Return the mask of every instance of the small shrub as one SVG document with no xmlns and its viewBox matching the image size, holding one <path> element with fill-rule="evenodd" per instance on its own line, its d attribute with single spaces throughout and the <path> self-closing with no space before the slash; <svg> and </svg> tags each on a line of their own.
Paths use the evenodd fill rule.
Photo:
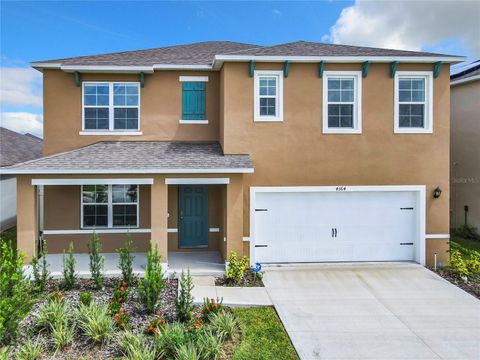
<svg viewBox="0 0 480 360">
<path fill-rule="evenodd" d="M 188 331 L 185 325 L 179 322 L 175 322 L 171 324 L 167 324 L 161 328 L 160 334 L 155 336 L 154 339 L 155 347 L 158 353 L 163 353 L 165 358 L 170 359 L 174 358 L 179 347 L 187 343 L 192 339 L 192 335 Z"/>
<path fill-rule="evenodd" d="M 210 317 L 216 314 L 219 314 L 223 309 L 223 304 L 222 306 L 223 299 L 219 299 L 217 296 L 217 299 L 211 298 L 204 298 L 204 304 L 202 308 L 202 315 L 204 320 L 206 321 L 210 320 Z"/>
<path fill-rule="evenodd" d="M 198 358 L 208 360 L 215 360 L 219 358 L 220 353 L 222 349 L 222 338 L 218 336 L 210 330 L 203 328 L 200 332 L 195 342 L 197 351 Z"/>
<path fill-rule="evenodd" d="M 165 285 L 165 281 L 163 275 L 161 260 L 161 257 L 158 253 L 157 244 L 152 251 L 152 245 L 150 241 L 150 248 L 147 254 L 147 264 L 144 278 L 140 282 L 138 288 L 138 294 L 141 301 L 149 313 L 154 313 L 159 300 L 159 296 Z"/>
<path fill-rule="evenodd" d="M 132 253 L 133 249 L 133 242 L 130 234 L 128 233 L 122 247 L 120 247 L 117 251 L 119 255 L 119 269 L 121 270 L 123 279 L 127 284 L 131 285 L 133 281 L 133 262 L 135 257 Z"/>
<path fill-rule="evenodd" d="M 191 294 L 194 287 L 190 273 L 190 271 L 188 268 L 186 276 L 183 270 L 182 271 L 180 279 L 180 292 L 179 296 L 175 300 L 175 302 L 179 320 L 182 322 L 187 322 L 191 320 L 194 308 L 193 300 L 195 300 Z"/>
<path fill-rule="evenodd" d="M 164 358 L 163 354 L 157 353 L 155 347 L 152 346 L 143 335 L 134 333 L 130 331 L 126 331 L 119 341 L 119 345 L 122 352 L 125 357 L 130 360 L 153 360 L 157 358 Z"/>
<path fill-rule="evenodd" d="M 467 278 L 471 279 L 480 276 L 480 255 L 476 254 L 471 254 L 468 258 L 464 259 L 462 255 L 458 250 L 451 251 L 449 265 L 450 269 L 463 278 Z"/>
<path fill-rule="evenodd" d="M 163 316 L 159 311 L 156 316 L 148 323 L 147 328 L 147 333 L 150 334 L 159 334 L 160 330 L 165 324 L 165 320 Z"/>
<path fill-rule="evenodd" d="M 40 270 L 39 259 L 37 255 L 33 256 L 30 264 L 32 268 L 33 281 L 34 291 L 39 292 L 40 290 L 41 279 Z"/>
<path fill-rule="evenodd" d="M 126 282 L 122 280 L 123 281 L 119 282 L 113 293 L 113 297 L 109 305 L 109 310 L 112 315 L 119 314 L 121 307 L 122 309 L 122 304 L 126 301 L 128 294 L 128 289 L 126 286 Z"/>
<path fill-rule="evenodd" d="M 39 314 L 36 319 L 36 327 L 41 330 L 52 331 L 59 323 L 66 324 L 70 318 L 69 314 L 69 310 L 67 302 L 63 301 L 51 300 L 41 308 Z"/>
<path fill-rule="evenodd" d="M 468 224 L 464 224 L 456 228 L 453 233 L 454 237 L 458 237 L 460 238 L 478 241 L 480 241 L 480 235 L 478 232 L 477 228 L 473 226 Z"/>
<path fill-rule="evenodd" d="M 53 301 L 60 302 L 64 300 L 64 296 L 62 292 L 57 290 L 52 294 L 50 296 L 50 301 Z"/>
<path fill-rule="evenodd" d="M 124 331 L 127 327 L 130 320 L 130 317 L 128 312 L 122 307 L 120 307 L 118 312 L 114 315 L 114 321 L 117 327 L 118 327 Z"/>
<path fill-rule="evenodd" d="M 224 312 L 222 313 L 216 314 L 211 317 L 211 324 L 212 328 L 217 335 L 219 337 L 224 340 L 232 338 L 238 328 L 238 323 L 235 317 L 232 313 L 228 312 Z"/>
<path fill-rule="evenodd" d="M 75 260 L 73 244 L 74 243 L 70 242 L 67 254 L 64 251 L 63 258 L 63 282 L 64 288 L 68 289 L 72 288 L 75 282 L 77 276 L 75 272 L 76 258 Z"/>
<path fill-rule="evenodd" d="M 25 342 L 22 347 L 18 350 L 16 355 L 16 359 L 21 360 L 34 360 L 39 359 L 41 355 L 45 349 L 45 342 L 41 338 L 37 338 L 34 342 L 29 336 Z"/>
<path fill-rule="evenodd" d="M 89 306 L 81 305 L 77 311 L 76 316 L 78 325 L 83 334 L 95 343 L 105 343 L 111 339 L 113 335 L 115 327 L 115 323 L 109 312 L 108 307 L 98 305 L 93 303 Z"/>
<path fill-rule="evenodd" d="M 474 253 L 470 255 L 470 256 L 466 261 L 466 265 L 469 271 L 470 275 L 471 276 L 479 276 L 480 274 L 480 254 L 478 253 Z"/>
<path fill-rule="evenodd" d="M 60 350 L 64 350 L 72 343 L 74 338 L 75 330 L 73 326 L 69 326 L 68 323 L 63 323 L 61 322 L 56 324 L 52 329 L 52 337 L 54 341 L 54 344 L 56 351 Z"/>
<path fill-rule="evenodd" d="M 0 360 L 8 360 L 9 353 L 10 349 L 8 346 L 5 346 L 0 348 Z"/>
<path fill-rule="evenodd" d="M 227 280 L 234 283 L 234 284 L 238 284 L 242 279 L 244 275 L 244 271 L 249 268 L 249 262 L 248 258 L 244 256 L 242 259 L 238 259 L 236 251 L 232 251 L 229 256 L 228 261 L 229 263 L 226 272 L 226 276 Z"/>
<path fill-rule="evenodd" d="M 183 344 L 179 346 L 176 350 L 176 353 L 175 360 L 199 360 L 200 358 L 196 349 L 195 345 L 189 342 L 190 343 Z"/>
<path fill-rule="evenodd" d="M 79 297 L 80 295 L 80 303 L 86 306 L 88 306 L 91 304 L 92 300 L 92 296 L 90 292 L 86 291 L 81 291 Z"/>
<path fill-rule="evenodd" d="M 102 249 L 100 240 L 98 235 L 94 231 L 91 240 L 88 246 L 89 254 L 89 265 L 91 276 L 95 283 L 97 289 L 101 289 L 103 286 L 103 273 L 105 258 L 101 254 Z"/>
<path fill-rule="evenodd" d="M 30 284 L 23 272 L 23 264 L 24 256 L 12 248 L 11 241 L 0 240 L 0 345 L 7 345 L 15 338 L 19 322 L 26 316 L 33 302 L 31 295 L 31 291 Z"/>
</svg>

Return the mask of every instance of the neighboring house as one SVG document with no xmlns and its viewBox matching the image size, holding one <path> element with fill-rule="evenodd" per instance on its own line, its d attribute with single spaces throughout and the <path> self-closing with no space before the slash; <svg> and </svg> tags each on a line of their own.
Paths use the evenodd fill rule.
<svg viewBox="0 0 480 360">
<path fill-rule="evenodd" d="M 36 62 L 31 65 L 44 73 L 44 158 L 5 169 L 3 173 L 18 174 L 18 245 L 31 257 L 37 240 L 36 186 L 45 186 L 44 238 L 49 242 L 49 253 L 60 253 L 73 240 L 76 252 L 85 252 L 94 228 L 101 236 L 104 251 L 114 252 L 129 231 L 138 250 L 146 251 L 150 238 L 168 263 L 168 252 L 219 250 L 225 260 L 231 251 L 248 256 L 251 262 L 274 263 L 334 261 L 410 261 L 431 264 L 436 253 L 439 261 L 447 261 L 449 230 L 449 182 L 450 64 L 464 60 L 458 57 L 428 53 L 324 44 L 299 41 L 275 46 L 260 46 L 229 42 L 207 42 L 145 50 Z"/>
<path fill-rule="evenodd" d="M 450 227 L 454 228 L 467 223 L 480 229 L 480 59 L 466 70 L 451 76 L 451 153 L 451 208 L 452 214 Z"/>
<path fill-rule="evenodd" d="M 42 156 L 42 140 L 34 135 L 28 134 L 23 135 L 7 129 L 0 127 L 0 167 L 10 166 L 19 163 L 38 158 Z M 15 175 L 0 174 L 0 232 L 16 225 L 16 182 Z"/>
</svg>

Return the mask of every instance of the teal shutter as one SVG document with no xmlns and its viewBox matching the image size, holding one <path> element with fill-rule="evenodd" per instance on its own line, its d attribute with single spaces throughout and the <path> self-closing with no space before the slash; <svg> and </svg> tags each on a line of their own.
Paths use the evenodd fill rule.
<svg viewBox="0 0 480 360">
<path fill-rule="evenodd" d="M 206 90 L 205 82 L 182 82 L 182 120 L 205 120 L 206 118 L 205 114 Z"/>
</svg>

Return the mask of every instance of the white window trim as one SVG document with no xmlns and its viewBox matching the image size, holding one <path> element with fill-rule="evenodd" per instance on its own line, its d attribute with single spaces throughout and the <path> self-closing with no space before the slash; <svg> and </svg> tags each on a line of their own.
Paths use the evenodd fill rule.
<svg viewBox="0 0 480 360">
<path fill-rule="evenodd" d="M 283 71 L 269 70 L 255 70 L 254 73 L 254 122 L 283 122 Z M 277 94 L 276 98 L 277 114 L 276 116 L 261 116 L 260 113 L 259 90 L 260 86 L 259 81 L 262 76 L 277 76 Z"/>
<path fill-rule="evenodd" d="M 394 133 L 405 134 L 412 134 L 433 133 L 433 71 L 398 71 L 395 73 L 394 86 Z M 399 125 L 399 79 L 402 77 L 421 77 L 425 79 L 425 126 L 424 128 L 401 128 Z"/>
<path fill-rule="evenodd" d="M 322 79 L 323 83 L 323 100 L 322 105 L 323 109 L 322 113 L 323 123 L 323 134 L 362 134 L 362 71 L 324 71 Z M 354 98 L 353 121 L 353 128 L 328 128 L 328 78 L 331 77 L 340 78 L 344 77 L 349 78 L 354 77 Z"/>
<path fill-rule="evenodd" d="M 141 91 L 140 82 L 124 81 L 114 81 L 110 82 L 100 81 L 84 81 L 82 84 L 82 129 L 79 133 L 79 135 L 143 135 L 140 131 L 141 127 Z M 85 98 L 85 86 L 91 84 L 109 84 L 109 129 L 85 129 L 85 107 L 97 108 L 98 107 L 106 107 L 104 106 L 86 106 L 84 102 Z M 138 118 L 137 129 L 114 129 L 114 109 L 115 107 L 113 103 L 114 96 L 113 91 L 113 84 L 136 84 L 138 87 L 138 106 L 118 106 L 116 107 L 129 108 L 138 108 Z"/>
<path fill-rule="evenodd" d="M 107 203 L 101 203 L 103 204 L 95 203 L 83 203 L 83 185 L 81 185 L 80 190 L 80 200 L 81 204 L 80 219 L 80 228 L 83 229 L 139 229 L 139 222 L 140 218 L 139 213 L 140 205 L 140 186 L 137 184 L 137 202 L 136 201 L 137 209 L 137 226 L 113 226 L 113 205 L 124 205 L 126 204 L 131 205 L 136 203 L 113 203 L 112 188 L 112 184 L 95 184 L 98 185 L 105 185 L 108 187 L 107 192 L 108 194 Z M 84 205 L 90 205 L 88 204 L 103 205 L 107 205 L 108 222 L 108 226 L 97 227 L 95 226 L 91 227 L 87 226 L 84 226 L 83 215 L 84 209 Z M 127 184 L 119 184 L 122 185 L 129 185 Z"/>
<path fill-rule="evenodd" d="M 208 82 L 208 76 L 179 76 L 179 81 L 182 82 Z"/>
</svg>

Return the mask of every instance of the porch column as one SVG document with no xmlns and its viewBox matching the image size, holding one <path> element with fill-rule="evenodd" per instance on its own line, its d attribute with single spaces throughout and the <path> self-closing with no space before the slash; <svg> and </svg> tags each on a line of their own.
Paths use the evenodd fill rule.
<svg viewBox="0 0 480 360">
<path fill-rule="evenodd" d="M 38 223 L 36 186 L 32 185 L 32 180 L 31 176 L 23 175 L 18 175 L 17 178 L 17 249 L 21 250 L 26 256 L 25 262 L 29 263 L 34 255 L 36 255 L 36 246 L 38 238 Z"/>
<path fill-rule="evenodd" d="M 159 253 L 162 257 L 162 262 L 167 262 L 168 249 L 167 232 L 167 228 L 168 194 L 164 176 L 155 176 L 153 184 L 151 186 L 151 234 L 152 246 L 157 245 Z"/>
<path fill-rule="evenodd" d="M 235 251 L 239 257 L 243 256 L 243 174 L 234 174 L 230 176 L 230 183 L 226 187 L 226 237 L 227 239 L 225 259 L 226 261 L 231 251 Z"/>
</svg>

